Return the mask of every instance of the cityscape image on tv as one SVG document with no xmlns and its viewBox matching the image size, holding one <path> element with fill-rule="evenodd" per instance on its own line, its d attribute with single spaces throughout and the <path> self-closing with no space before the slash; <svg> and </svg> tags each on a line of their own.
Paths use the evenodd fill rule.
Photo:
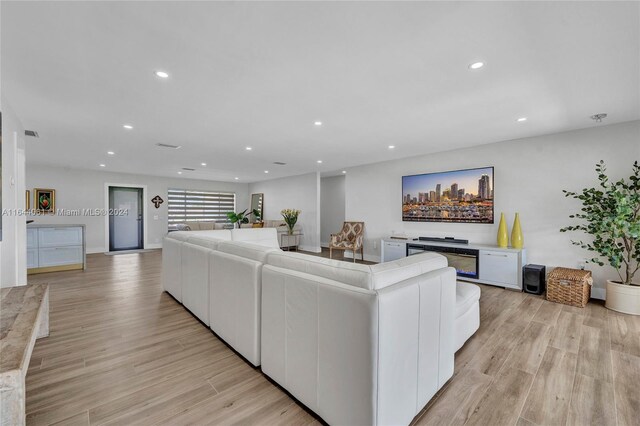
<svg viewBox="0 0 640 426">
<path fill-rule="evenodd" d="M 402 217 L 403 221 L 432 222 L 483 223 L 494 223 L 493 189 L 493 167 L 481 168 L 407 176 L 402 177 Z"/>
</svg>

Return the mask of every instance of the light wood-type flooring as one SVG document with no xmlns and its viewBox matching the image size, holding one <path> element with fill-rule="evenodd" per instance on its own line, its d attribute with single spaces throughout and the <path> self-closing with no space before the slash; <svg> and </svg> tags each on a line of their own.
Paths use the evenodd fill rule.
<svg viewBox="0 0 640 426">
<path fill-rule="evenodd" d="M 27 421 L 29 425 L 160 424 L 278 424 L 303 425 L 319 421 L 261 373 L 244 361 L 162 290 L 160 284 L 161 252 L 151 252 L 110 256 L 88 255 L 88 270 L 29 276 L 29 282 L 50 282 L 50 336 L 36 342 L 27 377 Z M 482 285 L 481 328 L 457 354 L 455 375 L 415 420 L 415 424 L 519 425 L 607 424 L 634 425 L 640 424 L 640 318 L 613 313 L 596 302 L 582 310 L 548 302 L 542 298 Z"/>
</svg>

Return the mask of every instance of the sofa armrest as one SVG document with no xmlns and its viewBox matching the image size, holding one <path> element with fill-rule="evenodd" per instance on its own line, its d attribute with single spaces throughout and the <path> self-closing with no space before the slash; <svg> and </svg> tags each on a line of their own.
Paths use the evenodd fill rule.
<svg viewBox="0 0 640 426">
<path fill-rule="evenodd" d="M 454 368 L 455 294 L 456 274 L 454 268 L 443 268 L 416 276 L 378 291 L 379 322 L 378 329 L 379 342 L 378 351 L 378 401 L 377 424 L 409 424 L 435 394 L 453 374 Z"/>
</svg>

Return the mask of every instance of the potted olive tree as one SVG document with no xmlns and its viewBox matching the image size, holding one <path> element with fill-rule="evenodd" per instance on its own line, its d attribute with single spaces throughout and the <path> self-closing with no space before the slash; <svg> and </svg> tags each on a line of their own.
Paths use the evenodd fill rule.
<svg viewBox="0 0 640 426">
<path fill-rule="evenodd" d="M 581 220 L 580 224 L 563 228 L 560 232 L 573 231 L 581 231 L 593 237 L 591 241 L 572 241 L 573 244 L 595 253 L 596 256 L 588 261 L 602 266 L 608 263 L 618 272 L 618 279 L 606 281 L 606 306 L 610 309 L 629 314 L 640 315 L 640 282 L 633 279 L 640 267 L 640 165 L 635 160 L 630 178 L 613 182 L 608 179 L 604 162 L 600 161 L 596 166 L 599 184 L 597 188 L 585 188 L 579 193 L 564 190 L 565 196 L 577 199 L 582 202 L 581 212 L 569 216 Z"/>
</svg>

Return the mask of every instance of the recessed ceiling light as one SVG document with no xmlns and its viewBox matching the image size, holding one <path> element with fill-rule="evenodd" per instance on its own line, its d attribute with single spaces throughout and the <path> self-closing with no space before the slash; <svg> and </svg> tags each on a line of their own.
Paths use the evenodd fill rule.
<svg viewBox="0 0 640 426">
<path fill-rule="evenodd" d="M 133 129 L 133 126 L 129 124 L 125 124 L 124 123 L 123 128 L 130 130 Z"/>
<path fill-rule="evenodd" d="M 107 154 L 110 155 L 115 155 L 115 152 L 112 151 L 108 151 Z"/>
<path fill-rule="evenodd" d="M 182 171 L 178 171 L 177 174 L 181 175 L 183 172 Z"/>
<path fill-rule="evenodd" d="M 388 149 L 395 149 L 395 146 L 394 145 L 390 145 L 389 144 Z"/>
<path fill-rule="evenodd" d="M 320 121 L 315 121 L 314 124 L 316 126 L 321 126 L 322 124 L 322 122 Z"/>
<path fill-rule="evenodd" d="M 482 68 L 485 65 L 484 62 L 475 62 L 469 65 L 469 67 L 470 69 L 475 70 Z"/>
<path fill-rule="evenodd" d="M 106 167 L 106 165 L 104 164 L 99 164 L 100 167 Z"/>
<path fill-rule="evenodd" d="M 201 166 L 207 166 L 207 163 L 203 163 L 205 162 L 201 163 Z"/>
<path fill-rule="evenodd" d="M 245 148 L 247 151 L 251 151 L 252 149 L 252 147 L 248 146 Z"/>
<path fill-rule="evenodd" d="M 345 170 L 343 170 L 342 173 L 345 174 L 348 172 Z"/>
<path fill-rule="evenodd" d="M 238 180 L 239 180 L 239 177 L 236 177 L 233 179 Z"/>
<path fill-rule="evenodd" d="M 265 170 L 264 173 L 267 174 L 270 172 L 267 170 Z"/>
<path fill-rule="evenodd" d="M 164 71 L 158 70 L 159 71 L 155 71 L 155 75 L 160 78 L 162 78 L 164 79 L 169 77 L 169 75 L 168 73 Z"/>
<path fill-rule="evenodd" d="M 518 122 L 523 122 L 527 121 L 527 117 L 521 117 L 516 120 Z"/>
<path fill-rule="evenodd" d="M 317 160 L 318 165 L 319 164 L 322 164 L 324 162 L 321 160 Z"/>
</svg>

